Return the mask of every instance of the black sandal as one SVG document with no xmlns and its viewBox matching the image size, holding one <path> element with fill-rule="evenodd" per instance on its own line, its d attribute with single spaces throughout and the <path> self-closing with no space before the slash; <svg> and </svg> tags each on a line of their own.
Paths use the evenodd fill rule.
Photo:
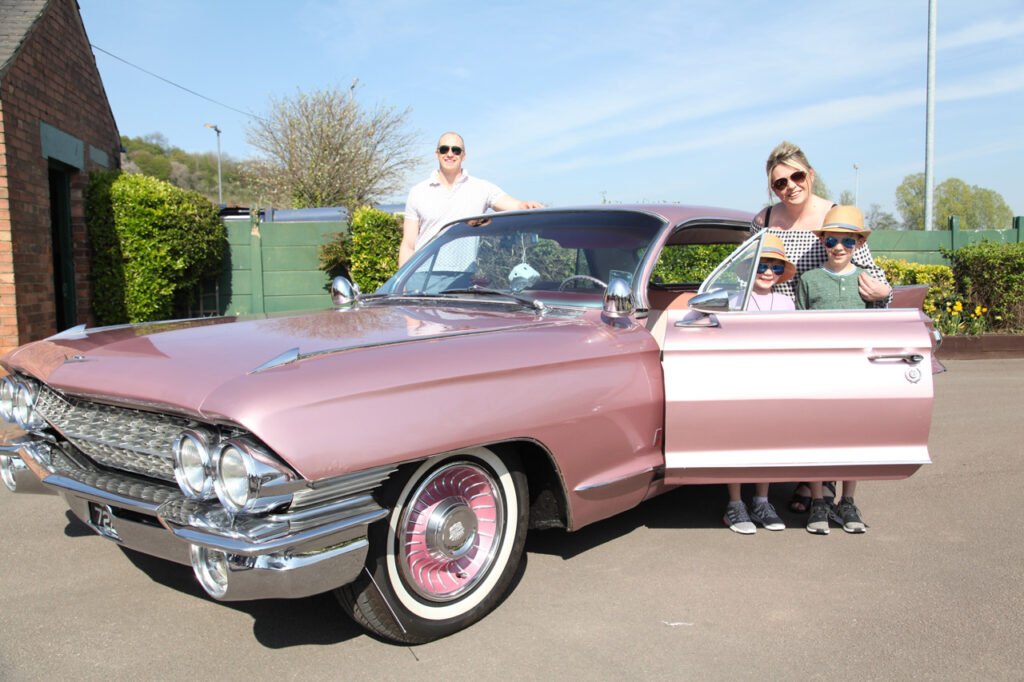
<svg viewBox="0 0 1024 682">
<path fill-rule="evenodd" d="M 811 504 L 811 495 L 800 495 L 796 492 L 802 487 L 806 488 L 810 494 L 809 483 L 805 482 L 799 482 L 796 487 L 789 503 L 789 508 L 792 512 L 800 514 L 809 512 Z"/>
</svg>

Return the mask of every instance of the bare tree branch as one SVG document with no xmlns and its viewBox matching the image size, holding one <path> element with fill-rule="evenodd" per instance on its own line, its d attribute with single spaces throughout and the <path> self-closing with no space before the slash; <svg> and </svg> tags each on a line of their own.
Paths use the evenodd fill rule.
<svg viewBox="0 0 1024 682">
<path fill-rule="evenodd" d="M 299 89 L 293 97 L 269 98 L 269 113 L 251 123 L 246 132 L 246 140 L 264 154 L 248 167 L 252 182 L 260 201 L 298 208 L 341 205 L 353 210 L 359 206 L 371 204 L 402 188 L 407 175 L 421 163 L 413 154 L 417 133 L 408 129 L 409 109 L 399 110 L 379 103 L 371 111 L 356 104 L 351 88 L 335 87 L 306 93 Z"/>
</svg>

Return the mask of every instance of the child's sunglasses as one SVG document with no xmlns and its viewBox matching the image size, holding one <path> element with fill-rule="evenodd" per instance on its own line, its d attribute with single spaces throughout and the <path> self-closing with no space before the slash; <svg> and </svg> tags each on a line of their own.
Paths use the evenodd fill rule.
<svg viewBox="0 0 1024 682">
<path fill-rule="evenodd" d="M 785 272 L 785 265 L 780 263 L 771 264 L 766 262 L 759 262 L 757 266 L 757 273 L 762 274 L 771 269 L 774 274 L 781 275 Z"/>
<path fill-rule="evenodd" d="M 844 247 L 852 249 L 857 245 L 857 238 L 849 237 L 838 238 L 829 236 L 830 237 L 825 237 L 824 242 L 826 248 L 832 248 L 841 242 Z"/>
</svg>

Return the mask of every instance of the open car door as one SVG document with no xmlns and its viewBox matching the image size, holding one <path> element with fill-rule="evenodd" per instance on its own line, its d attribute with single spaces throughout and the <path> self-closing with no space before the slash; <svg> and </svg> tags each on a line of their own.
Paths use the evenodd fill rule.
<svg viewBox="0 0 1024 682">
<path fill-rule="evenodd" d="M 930 332 L 919 309 L 886 309 L 791 311 L 745 311 L 751 288 L 750 270 L 760 249 L 763 232 L 745 242 L 706 279 L 687 310 L 669 311 L 663 350 L 666 401 L 665 478 L 667 483 L 693 483 L 904 478 L 930 461 L 927 448 L 933 401 Z"/>
</svg>

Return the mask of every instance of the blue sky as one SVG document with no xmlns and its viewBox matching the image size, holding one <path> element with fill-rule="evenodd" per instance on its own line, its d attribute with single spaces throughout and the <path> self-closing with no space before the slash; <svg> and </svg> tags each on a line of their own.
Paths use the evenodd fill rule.
<svg viewBox="0 0 1024 682">
<path fill-rule="evenodd" d="M 649 0 L 643 3 L 588 1 L 499 2 L 271 0 L 78 0 L 91 43 L 174 82 L 234 108 L 259 115 L 267 111 L 269 97 L 359 81 L 355 96 L 365 105 L 386 104 L 411 110 L 410 123 L 419 133 L 424 164 L 407 182 L 408 188 L 431 170 L 437 136 L 450 129 L 466 137 L 468 171 L 497 183 L 515 197 L 559 205 L 646 201 L 669 201 L 755 210 L 768 200 L 763 161 L 783 138 L 801 145 L 833 194 L 855 189 L 859 167 L 859 206 L 879 205 L 895 213 L 894 190 L 907 174 L 924 171 L 927 0 L 801 3 L 737 1 L 727 3 Z M 940 0 L 938 9 L 935 144 L 935 181 L 953 177 L 1000 192 L 1016 215 L 1024 215 L 1024 4 L 1019 0 Z M 97 51 L 96 58 L 121 135 L 137 136 L 159 131 L 174 145 L 193 152 L 216 150 L 216 136 L 204 123 L 221 127 L 223 152 L 241 160 L 257 153 L 245 143 L 246 115 L 196 97 Z"/>
</svg>

